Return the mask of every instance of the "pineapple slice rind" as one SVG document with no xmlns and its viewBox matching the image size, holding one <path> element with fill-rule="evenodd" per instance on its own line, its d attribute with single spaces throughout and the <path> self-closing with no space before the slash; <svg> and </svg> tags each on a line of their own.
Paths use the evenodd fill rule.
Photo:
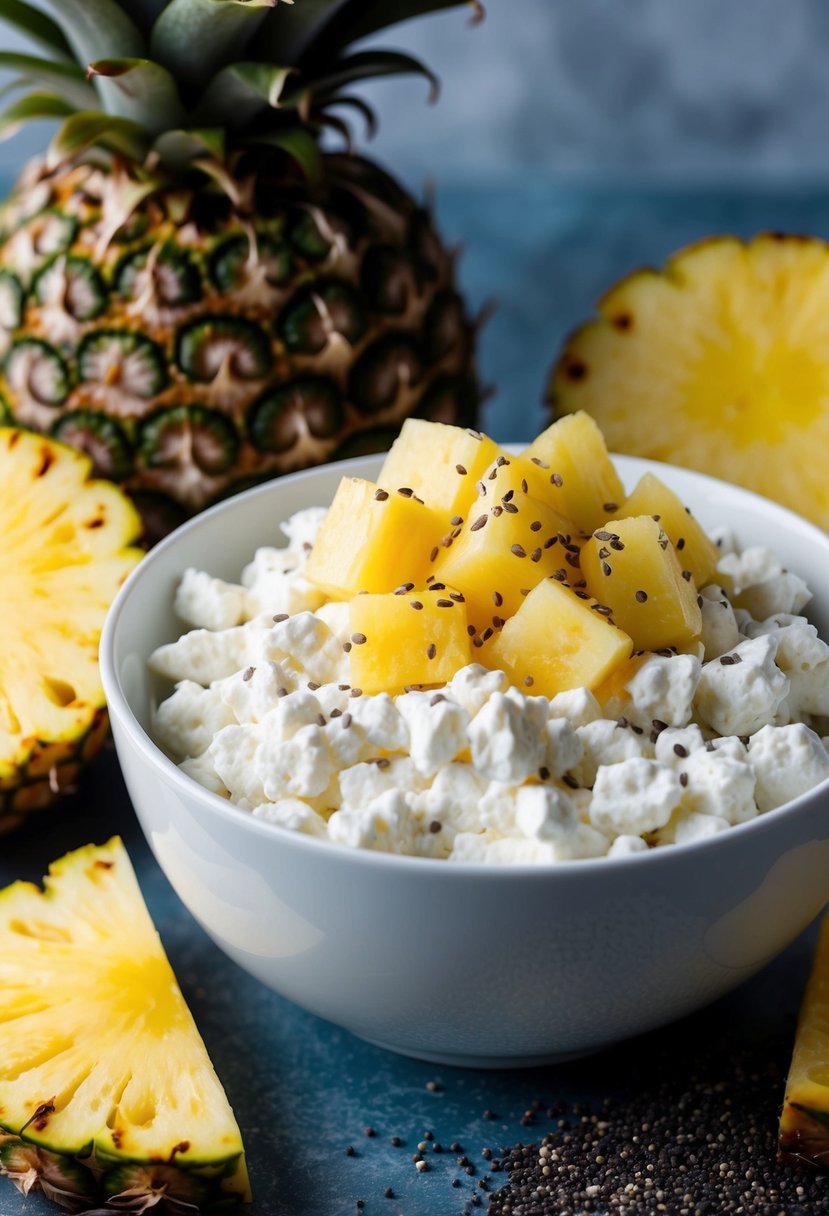
<svg viewBox="0 0 829 1216">
<path fill-rule="evenodd" d="M 30 1143 L 69 1157 L 92 1157 L 100 1164 L 118 1162 L 173 1162 L 180 1168 L 227 1172 L 226 1189 L 247 1196 L 241 1135 L 150 918 L 124 847 L 116 837 L 103 846 L 85 846 L 52 865 L 42 891 L 31 883 L 15 882 L 0 894 L 0 1127 Z"/>
<path fill-rule="evenodd" d="M 779 1146 L 781 1157 L 793 1157 L 822 1165 L 829 1161 L 829 917 L 825 917 L 822 924 L 811 972 L 802 1002 L 779 1127 Z"/>
</svg>

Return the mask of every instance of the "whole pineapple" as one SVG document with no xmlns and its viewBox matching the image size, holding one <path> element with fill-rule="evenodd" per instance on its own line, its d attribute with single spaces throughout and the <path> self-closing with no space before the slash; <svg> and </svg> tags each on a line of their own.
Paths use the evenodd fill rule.
<svg viewBox="0 0 829 1216">
<path fill-rule="evenodd" d="M 350 137 L 341 113 L 349 107 L 374 122 L 370 109 L 347 91 L 356 80 L 428 70 L 401 52 L 351 51 L 351 44 L 395 21 L 456 5 L 460 0 L 398 0 L 391 17 L 381 0 L 298 0 L 290 7 L 263 0 L 52 0 L 54 19 L 22 2 L 2 7 L 2 18 L 38 42 L 39 54 L 0 53 L 0 66 L 14 70 L 23 93 L 0 117 L 0 132 L 34 118 L 58 118 L 61 123 L 45 157 L 29 164 L 0 215 L 0 342 L 5 359 L 0 400 L 7 422 L 51 434 L 89 453 L 98 474 L 124 485 L 143 515 L 150 540 L 210 502 L 256 480 L 326 460 L 387 447 L 407 415 L 469 425 L 476 419 L 479 392 L 473 364 L 474 331 L 454 282 L 453 256 L 441 245 L 428 212 L 381 169 L 358 154 L 323 152 L 320 138 L 330 130 Z"/>
</svg>

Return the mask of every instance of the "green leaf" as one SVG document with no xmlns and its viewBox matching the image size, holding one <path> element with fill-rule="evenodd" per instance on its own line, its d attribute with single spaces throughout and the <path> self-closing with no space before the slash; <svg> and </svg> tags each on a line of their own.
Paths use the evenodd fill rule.
<svg viewBox="0 0 829 1216">
<path fill-rule="evenodd" d="M 232 62 L 242 48 L 254 34 L 277 0 L 170 0 L 153 27 L 150 38 L 150 56 L 170 69 L 176 78 L 192 89 L 202 88 L 222 65 Z"/>
<path fill-rule="evenodd" d="M 378 128 L 377 116 L 373 108 L 362 98 L 349 95 L 338 95 L 330 100 L 329 105 L 354 109 L 363 117 L 366 127 L 366 134 L 369 139 L 374 137 Z"/>
<path fill-rule="evenodd" d="M 118 153 L 133 161 L 141 161 L 147 152 L 147 137 L 143 128 L 127 119 L 102 113 L 98 111 L 81 111 L 72 115 L 64 122 L 52 141 L 47 152 L 47 164 L 51 169 L 92 146 L 98 146 Z"/>
<path fill-rule="evenodd" d="M 300 0 L 289 9 L 280 9 L 268 18 L 263 36 L 264 53 L 277 57 L 283 62 L 297 63 L 302 59 L 313 61 L 330 58 L 355 42 L 376 32 L 425 14 L 463 6 L 469 9 L 473 20 L 480 20 L 484 12 L 481 0 L 394 0 L 393 5 L 387 0 Z"/>
<path fill-rule="evenodd" d="M 155 140 L 152 150 L 164 163 L 179 171 L 185 168 L 189 162 L 202 158 L 210 158 L 222 163 L 225 155 L 224 128 L 202 128 L 200 129 L 180 129 L 166 131 Z"/>
<path fill-rule="evenodd" d="M 0 113 L 0 140 L 9 138 L 28 122 L 35 120 L 63 118 L 73 113 L 73 107 L 68 101 L 54 94 L 48 93 L 33 93 L 17 100 Z"/>
<path fill-rule="evenodd" d="M 389 0 L 349 0 L 348 4 L 340 9 L 335 20 L 329 26 L 325 33 L 326 49 L 331 50 L 333 45 L 349 45 L 388 27 L 402 23 L 417 17 L 452 8 L 465 7 L 470 10 L 471 20 L 475 24 L 484 17 L 484 9 L 479 0 L 397 0 L 393 6 L 394 14 L 391 21 Z"/>
<path fill-rule="evenodd" d="M 322 178 L 322 156 L 316 140 L 308 131 L 299 126 L 268 132 L 252 137 L 245 142 L 275 148 L 282 151 L 298 165 L 310 184 L 316 185 Z"/>
<path fill-rule="evenodd" d="M 146 52 L 146 46 L 140 31 L 115 0 L 47 0 L 77 60 L 84 68 L 93 61 L 111 56 L 126 57 L 142 57 Z"/>
<path fill-rule="evenodd" d="M 16 72 L 21 80 L 43 85 L 48 90 L 63 96 L 77 107 L 94 108 L 97 104 L 98 99 L 94 89 L 89 85 L 82 70 L 74 64 L 62 63 L 18 52 L 0 51 L 0 67 Z"/>
<path fill-rule="evenodd" d="M 321 71 L 319 75 L 300 75 L 297 90 L 291 89 L 286 96 L 286 102 L 310 93 L 313 98 L 322 98 L 334 93 L 345 85 L 373 78 L 407 74 L 420 74 L 430 82 L 430 100 L 436 99 L 439 89 L 438 78 L 419 60 L 401 52 L 372 50 L 356 53 L 334 62 Z"/>
<path fill-rule="evenodd" d="M 145 36 L 148 36 L 154 23 L 166 6 L 169 0 L 120 0 L 120 5 L 128 14 L 132 20 Z"/>
<path fill-rule="evenodd" d="M 111 83 L 109 112 L 138 123 L 155 135 L 183 122 L 186 116 L 179 95 L 175 80 L 166 69 L 148 59 L 103 59 L 90 64 L 89 75 L 107 78 Z"/>
<path fill-rule="evenodd" d="M 64 60 L 72 60 L 72 51 L 60 28 L 48 15 L 32 7 L 23 0 L 0 0 L 0 17 L 6 24 L 14 27 L 51 56 L 56 56 Z"/>
<path fill-rule="evenodd" d="M 222 123 L 230 127 L 246 126 L 260 113 L 268 108 L 278 108 L 281 96 L 287 80 L 293 69 L 264 63 L 242 62 L 222 69 L 211 81 L 196 108 L 195 115 L 198 121 Z"/>
</svg>

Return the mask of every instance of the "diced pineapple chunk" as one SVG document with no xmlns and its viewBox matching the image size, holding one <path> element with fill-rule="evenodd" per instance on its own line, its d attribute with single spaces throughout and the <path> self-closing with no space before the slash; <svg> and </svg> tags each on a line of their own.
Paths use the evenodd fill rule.
<svg viewBox="0 0 829 1216">
<path fill-rule="evenodd" d="M 532 590 L 516 613 L 487 647 L 480 652 L 481 661 L 490 667 L 503 669 L 517 686 L 551 698 L 561 692 L 578 687 L 595 688 L 608 678 L 631 654 L 633 644 L 629 636 L 609 621 L 595 601 L 555 579 L 546 578 Z"/>
<path fill-rule="evenodd" d="M 350 602 L 350 676 L 352 684 L 367 693 L 398 692 L 407 686 L 441 684 L 450 680 L 456 671 L 471 661 L 465 606 L 459 594 L 442 589 L 437 592 L 426 589 L 399 594 L 357 595 Z"/>
<path fill-rule="evenodd" d="M 625 497 L 624 488 L 607 451 L 603 436 L 594 420 L 582 411 L 561 418 L 538 436 L 522 455 L 527 460 L 541 463 L 538 467 L 544 468 L 551 483 L 550 500 L 557 510 L 572 520 L 581 529 L 591 532 L 616 510 Z"/>
<path fill-rule="evenodd" d="M 572 524 L 549 507 L 524 493 L 507 489 L 511 464 L 495 468 L 497 475 L 495 481 L 485 480 L 486 494 L 474 503 L 468 521 L 449 547 L 440 549 L 432 570 L 439 581 L 458 588 L 465 596 L 469 621 L 480 635 L 497 628 L 518 610 L 525 596 L 535 585 L 558 569 L 569 571 L 578 564 L 578 545 L 572 535 Z"/>
<path fill-rule="evenodd" d="M 506 500 L 517 503 L 523 498 L 528 497 L 543 504 L 556 512 L 562 522 L 561 531 L 572 534 L 580 531 L 573 520 L 562 514 L 558 506 L 557 489 L 551 481 L 551 474 L 548 468 L 524 457 L 502 452 L 484 472 L 476 488 L 480 505 L 493 506 Z"/>
<path fill-rule="evenodd" d="M 647 514 L 656 519 L 674 546 L 683 569 L 690 570 L 697 587 L 706 586 L 713 576 L 720 556 L 717 548 L 675 493 L 652 473 L 645 473 L 617 513 L 605 523 L 612 523 L 618 518 L 628 518 Z"/>
<path fill-rule="evenodd" d="M 384 463 L 378 480 L 381 485 L 391 488 L 406 487 L 411 489 L 446 520 L 454 516 L 464 519 L 476 492 L 475 486 L 485 470 L 499 455 L 500 449 L 492 439 L 472 430 L 427 420 L 409 418 L 405 422 Z"/>
<path fill-rule="evenodd" d="M 684 575 L 675 551 L 659 524 L 648 515 L 615 521 L 611 528 L 598 530 L 584 545 L 581 551 L 581 569 L 588 591 L 611 610 L 613 619 L 632 638 L 636 649 L 653 650 L 686 643 L 696 638 L 701 631 L 701 613 L 697 598 L 697 590 L 689 571 Z"/>
<path fill-rule="evenodd" d="M 343 478 L 318 534 L 306 568 L 306 577 L 334 598 L 346 599 L 361 591 L 376 593 L 390 592 L 405 582 L 425 583 L 430 554 L 443 530 L 440 517 L 415 497 L 381 489 L 373 483 L 355 478 Z"/>
</svg>

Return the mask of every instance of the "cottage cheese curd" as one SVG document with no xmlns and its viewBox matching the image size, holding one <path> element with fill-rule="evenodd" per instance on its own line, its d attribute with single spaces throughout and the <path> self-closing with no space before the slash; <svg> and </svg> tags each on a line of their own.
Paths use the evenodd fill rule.
<svg viewBox="0 0 829 1216">
<path fill-rule="evenodd" d="M 353 847 L 463 861 L 542 863 L 601 856 L 619 857 L 708 837 L 774 808 L 829 778 L 829 648 L 801 612 L 809 597 L 808 587 L 765 548 L 738 549 L 722 536 L 719 573 L 741 599 L 736 609 L 719 583 L 703 588 L 700 654 L 651 655 L 604 705 L 587 689 L 574 689 L 549 700 L 511 687 L 504 673 L 470 663 L 440 689 L 368 696 L 349 684 L 347 605 L 329 602 L 304 576 L 305 563 L 325 511 L 316 508 L 299 512 L 283 525 L 287 547 L 259 549 L 235 585 L 191 569 L 183 573 L 174 604 L 188 631 L 151 655 L 151 668 L 176 686 L 154 712 L 154 737 L 191 778 L 255 816 L 279 826 Z"/>
</svg>

